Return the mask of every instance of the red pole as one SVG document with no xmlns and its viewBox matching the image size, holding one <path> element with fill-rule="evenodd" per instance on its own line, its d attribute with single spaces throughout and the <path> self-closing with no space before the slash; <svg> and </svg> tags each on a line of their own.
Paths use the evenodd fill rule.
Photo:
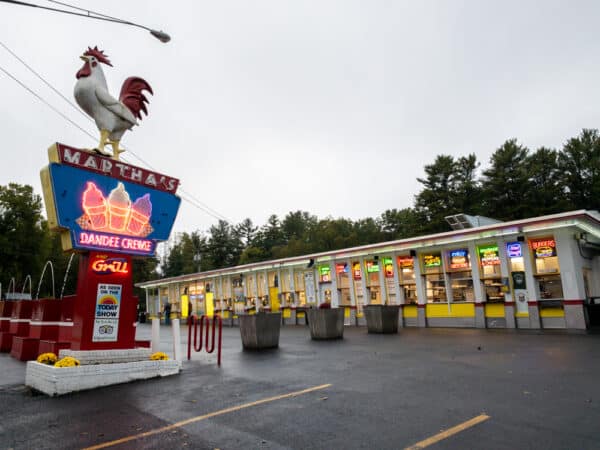
<svg viewBox="0 0 600 450">
<path fill-rule="evenodd" d="M 195 330 L 196 324 L 196 317 L 197 316 L 193 315 L 190 318 L 190 323 L 188 327 L 188 343 L 187 356 L 188 362 L 191 358 L 191 348 L 192 342 L 191 340 L 192 326 Z"/>
<path fill-rule="evenodd" d="M 218 346 L 218 365 L 220 368 L 221 362 L 221 358 L 222 338 L 222 321 L 221 317 L 217 315 L 218 319 L 219 327 Z"/>
</svg>

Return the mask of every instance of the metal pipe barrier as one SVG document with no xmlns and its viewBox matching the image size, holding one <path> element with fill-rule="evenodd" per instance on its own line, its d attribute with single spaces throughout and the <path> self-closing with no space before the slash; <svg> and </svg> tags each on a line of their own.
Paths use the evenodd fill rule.
<svg viewBox="0 0 600 450">
<path fill-rule="evenodd" d="M 187 359 L 191 360 L 191 355 L 192 345 L 196 352 L 201 352 L 204 345 L 206 353 L 213 353 L 215 349 L 215 342 L 217 325 L 218 323 L 218 337 L 217 358 L 218 366 L 221 366 L 222 332 L 222 320 L 220 315 L 214 315 L 212 319 L 206 315 L 202 315 L 199 319 L 195 314 L 190 317 L 190 322 L 188 328 L 188 340 Z M 209 345 L 209 334 L 211 327 L 212 329 L 210 348 Z M 192 328 L 193 330 L 193 344 L 192 341 Z M 206 328 L 204 328 L 204 324 L 206 321 Z M 198 343 L 198 333 L 200 337 Z M 203 330 L 205 331 L 203 336 Z"/>
</svg>

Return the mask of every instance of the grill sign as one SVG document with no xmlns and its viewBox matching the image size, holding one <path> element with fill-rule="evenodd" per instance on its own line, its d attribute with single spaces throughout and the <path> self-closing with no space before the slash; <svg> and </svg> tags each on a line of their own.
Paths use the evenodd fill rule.
<svg viewBox="0 0 600 450">
<path fill-rule="evenodd" d="M 99 259 L 95 260 L 92 264 L 92 269 L 94 273 L 102 275 L 108 274 L 119 273 L 127 274 L 129 271 L 127 260 L 124 258 L 109 258 L 107 259 Z"/>
</svg>

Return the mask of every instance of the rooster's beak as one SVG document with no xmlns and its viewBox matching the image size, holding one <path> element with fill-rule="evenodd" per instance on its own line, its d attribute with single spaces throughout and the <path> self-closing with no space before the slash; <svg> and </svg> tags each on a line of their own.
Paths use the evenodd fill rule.
<svg viewBox="0 0 600 450">
<path fill-rule="evenodd" d="M 87 56 L 82 55 L 81 57 L 80 55 L 80 59 L 85 60 L 83 61 L 88 61 L 88 60 Z"/>
</svg>

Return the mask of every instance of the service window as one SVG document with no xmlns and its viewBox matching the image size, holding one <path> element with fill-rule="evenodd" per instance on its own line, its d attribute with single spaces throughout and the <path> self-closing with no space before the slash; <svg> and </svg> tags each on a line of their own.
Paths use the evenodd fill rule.
<svg viewBox="0 0 600 450">
<path fill-rule="evenodd" d="M 535 276 L 540 300 L 557 299 L 562 299 L 563 295 L 562 282 L 560 276 L 558 257 L 556 249 L 556 243 L 554 239 L 549 237 L 549 238 L 530 240 L 529 243 L 535 264 L 534 265 Z"/>
<path fill-rule="evenodd" d="M 524 255 L 522 242 L 517 241 L 515 242 L 508 242 L 506 245 L 507 256 L 509 263 L 509 267 L 511 272 L 525 272 Z"/>
<path fill-rule="evenodd" d="M 443 272 L 441 255 L 440 251 L 431 253 L 422 254 L 421 258 L 421 262 L 424 275 L 426 290 L 427 302 L 432 303 L 443 302 L 447 302 L 445 280 Z"/>
<path fill-rule="evenodd" d="M 485 300 L 488 302 L 504 302 L 504 285 L 502 282 L 500 266 L 499 247 L 495 244 L 486 245 L 478 246 L 477 249 L 481 273 L 481 278 L 484 289 Z"/>
<path fill-rule="evenodd" d="M 468 248 L 454 249 L 447 252 L 448 268 L 448 274 L 450 279 L 452 291 L 452 302 L 475 301 L 470 258 Z"/>
<path fill-rule="evenodd" d="M 417 298 L 416 279 L 414 267 L 414 258 L 410 256 L 397 256 L 397 265 L 399 269 L 399 273 L 398 275 L 400 287 L 403 291 L 406 304 L 417 304 Z"/>
</svg>

